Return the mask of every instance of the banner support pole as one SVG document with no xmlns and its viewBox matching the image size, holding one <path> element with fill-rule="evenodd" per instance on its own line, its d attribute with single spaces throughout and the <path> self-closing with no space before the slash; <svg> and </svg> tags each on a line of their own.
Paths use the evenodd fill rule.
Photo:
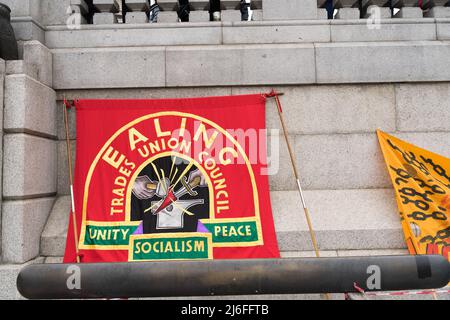
<svg viewBox="0 0 450 320">
<path fill-rule="evenodd" d="M 276 103 L 279 117 L 282 127 L 283 132 L 287 146 L 290 159 L 295 178 L 301 201 L 304 213 L 306 219 L 311 240 L 315 253 L 316 257 L 319 259 L 320 255 L 316 239 L 315 232 L 313 228 L 310 216 L 306 203 L 301 185 L 297 167 L 296 162 L 292 148 L 289 140 L 287 127 L 286 127 L 280 102 L 279 97 L 280 95 L 284 95 L 284 93 L 278 93 L 273 90 L 269 93 L 264 95 L 265 97 L 270 98 L 274 98 Z M 329 294 L 325 294 L 326 299 L 328 300 L 331 298 Z"/>
<path fill-rule="evenodd" d="M 73 187 L 72 163 L 70 141 L 69 132 L 68 115 L 67 108 L 71 106 L 67 102 L 67 101 L 64 95 L 64 101 L 63 105 L 64 109 L 64 118 L 66 138 L 67 155 L 67 159 L 69 175 L 70 192 L 71 198 L 72 220 L 74 236 L 76 255 L 76 262 L 80 264 L 80 257 L 79 253 L 78 242 L 79 242 L 77 228 L 76 217 Z"/>
</svg>

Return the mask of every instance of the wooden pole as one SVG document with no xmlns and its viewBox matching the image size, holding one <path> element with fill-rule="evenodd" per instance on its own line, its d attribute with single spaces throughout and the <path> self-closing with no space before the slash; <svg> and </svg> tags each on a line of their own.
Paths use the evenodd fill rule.
<svg viewBox="0 0 450 320">
<path fill-rule="evenodd" d="M 76 262 L 80 264 L 80 258 L 78 244 L 79 240 L 78 239 L 78 235 L 76 219 L 75 204 L 74 199 L 73 184 L 72 165 L 71 150 L 70 143 L 69 130 L 67 106 L 67 102 L 64 96 L 64 102 L 63 106 L 64 110 L 64 117 L 66 137 L 67 157 L 69 176 L 70 190 L 71 198 L 72 220 L 74 236 L 76 255 Z"/>
<path fill-rule="evenodd" d="M 284 93 L 278 93 L 273 90 L 265 97 L 275 98 L 277 106 L 278 113 L 288 150 L 292 167 L 296 181 L 304 213 L 307 223 L 313 248 L 315 252 L 316 258 L 320 257 L 320 255 L 317 243 L 315 234 L 310 217 L 309 211 L 306 204 L 301 185 L 295 158 L 289 139 L 288 132 L 284 119 L 280 101 L 278 97 Z M 325 294 L 326 300 L 331 298 L 329 294 Z"/>
</svg>

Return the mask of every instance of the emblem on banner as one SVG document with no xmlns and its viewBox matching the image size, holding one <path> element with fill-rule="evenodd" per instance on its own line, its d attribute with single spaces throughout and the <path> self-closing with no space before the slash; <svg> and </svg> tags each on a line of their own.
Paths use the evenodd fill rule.
<svg viewBox="0 0 450 320">
<path fill-rule="evenodd" d="M 233 247 L 262 245 L 263 241 L 259 211 L 257 188 L 252 167 L 242 147 L 228 132 L 211 121 L 188 113 L 172 112 L 161 112 L 141 117 L 120 128 L 105 144 L 91 165 L 86 181 L 81 234 L 79 248 L 86 250 L 128 250 L 128 261 L 198 259 L 213 259 L 213 247 Z M 108 220 L 91 219 L 96 208 L 109 208 Z M 107 196 L 100 199 L 96 196 L 97 187 L 110 190 Z"/>
</svg>

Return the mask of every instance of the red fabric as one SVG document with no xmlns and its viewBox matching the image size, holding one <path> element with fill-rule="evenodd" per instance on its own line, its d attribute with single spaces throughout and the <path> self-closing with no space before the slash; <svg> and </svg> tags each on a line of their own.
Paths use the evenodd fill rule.
<svg viewBox="0 0 450 320">
<path fill-rule="evenodd" d="M 174 111 L 197 115 L 213 122 L 224 129 L 265 129 L 265 95 L 253 95 L 176 99 L 128 100 L 75 100 L 77 122 L 76 127 L 77 138 L 74 183 L 74 191 L 78 236 L 81 232 L 84 192 L 89 171 L 92 163 L 104 145 L 120 128 L 141 117 L 163 111 Z M 243 258 L 279 258 L 279 253 L 271 209 L 268 181 L 268 177 L 261 174 L 261 169 L 267 166 L 259 162 L 251 164 L 257 188 L 264 244 L 250 247 L 215 247 L 213 251 L 214 259 Z M 86 208 L 86 220 L 97 221 L 124 221 L 123 215 L 111 215 L 110 210 L 112 182 L 117 175 L 117 170 L 109 166 L 97 165 L 101 170 L 94 170 L 89 186 Z M 250 200 L 252 192 L 251 183 L 244 163 L 220 167 L 227 179 L 230 207 L 226 217 L 252 217 L 255 213 L 255 208 Z M 108 250 L 80 249 L 81 262 L 121 262 L 129 260 L 127 250 Z M 64 262 L 75 262 L 75 244 L 72 223 L 70 218 Z M 179 118 L 167 118 L 161 118 L 161 131 L 179 128 Z M 111 145 L 121 150 L 130 149 L 128 135 L 120 134 Z M 148 123 L 140 122 L 133 126 L 146 136 L 152 136 L 152 129 Z M 266 159 L 266 147 L 265 135 L 259 135 L 259 144 L 265 147 L 258 151 Z M 135 151 L 125 154 L 129 160 L 137 163 L 137 168 L 142 161 L 138 159 Z M 245 153 L 250 152 L 248 143 L 245 147 Z M 189 129 L 190 123 L 185 128 Z"/>
</svg>

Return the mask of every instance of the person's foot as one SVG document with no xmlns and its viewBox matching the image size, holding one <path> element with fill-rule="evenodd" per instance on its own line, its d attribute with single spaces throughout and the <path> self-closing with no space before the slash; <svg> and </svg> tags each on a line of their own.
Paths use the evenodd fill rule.
<svg viewBox="0 0 450 320">
<path fill-rule="evenodd" d="M 149 23 L 156 23 L 158 19 L 158 14 L 159 16 L 160 9 L 157 3 L 155 3 L 150 7 L 149 14 Z"/>
<path fill-rule="evenodd" d="M 250 21 L 252 20 L 253 12 L 251 9 L 251 0 L 241 0 L 240 6 L 241 16 L 241 21 Z"/>
</svg>

